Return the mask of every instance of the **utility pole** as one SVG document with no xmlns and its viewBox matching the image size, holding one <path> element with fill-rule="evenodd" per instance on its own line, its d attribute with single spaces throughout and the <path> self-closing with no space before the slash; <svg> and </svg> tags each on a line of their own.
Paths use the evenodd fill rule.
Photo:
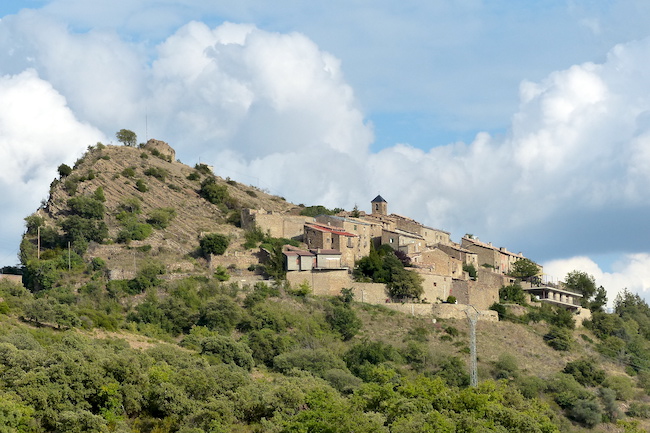
<svg viewBox="0 0 650 433">
<path fill-rule="evenodd" d="M 472 309 L 468 308 L 465 310 L 470 326 L 470 386 L 477 387 L 478 383 L 477 360 L 477 355 L 476 328 L 476 324 L 480 315 L 479 311 L 472 305 L 468 305 Z"/>
</svg>

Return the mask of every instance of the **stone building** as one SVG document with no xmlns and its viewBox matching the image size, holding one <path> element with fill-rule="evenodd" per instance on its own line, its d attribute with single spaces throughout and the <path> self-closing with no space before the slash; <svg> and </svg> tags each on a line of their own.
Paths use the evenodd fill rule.
<svg viewBox="0 0 650 433">
<path fill-rule="evenodd" d="M 504 247 L 501 248 L 493 246 L 492 243 L 484 243 L 476 239 L 464 236 L 461 242 L 461 247 L 477 255 L 479 266 L 488 267 L 492 268 L 496 272 L 506 275 L 510 274 L 512 270 L 512 266 L 517 260 L 525 258 L 522 253 L 513 253 L 509 251 Z"/>
<path fill-rule="evenodd" d="M 388 215 L 388 209 L 387 207 L 388 205 L 385 199 L 382 198 L 381 195 L 379 195 L 371 201 L 372 211 L 372 215 Z"/>
<path fill-rule="evenodd" d="M 337 228 L 356 235 L 359 237 L 359 248 L 360 250 L 356 258 L 357 260 L 362 257 L 368 255 L 370 251 L 370 246 L 373 236 L 381 236 L 381 228 L 377 231 L 376 226 L 371 223 L 358 218 L 335 216 L 337 215 L 319 215 L 315 217 L 315 221 L 322 225 Z M 378 232 L 379 235 L 374 234 Z"/>
<path fill-rule="evenodd" d="M 241 214 L 241 225 L 243 230 L 253 230 L 256 226 L 264 233 L 269 233 L 270 237 L 302 240 L 304 232 L 304 223 L 314 222 L 314 218 L 309 216 L 293 215 L 279 212 L 251 209 L 242 209 Z"/>
<path fill-rule="evenodd" d="M 443 251 L 449 256 L 462 262 L 464 264 L 473 265 L 477 270 L 479 266 L 477 254 L 470 251 L 461 247 L 459 244 L 452 243 L 450 244 L 439 244 L 434 247 Z"/>
<path fill-rule="evenodd" d="M 422 252 L 425 248 L 425 239 L 417 234 L 397 229 L 389 230 L 384 229 L 382 232 L 381 245 L 388 245 L 395 250 L 399 250 L 410 256 Z"/>
<path fill-rule="evenodd" d="M 341 265 L 352 268 L 357 260 L 367 255 L 360 246 L 359 236 L 334 227 L 312 223 L 304 225 L 304 241 L 310 250 L 320 249 L 321 250 L 336 250 L 340 252 L 341 256 Z"/>
</svg>

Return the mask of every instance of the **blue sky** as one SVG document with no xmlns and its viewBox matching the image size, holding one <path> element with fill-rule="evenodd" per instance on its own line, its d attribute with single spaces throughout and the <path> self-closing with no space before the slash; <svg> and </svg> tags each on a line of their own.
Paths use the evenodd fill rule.
<svg viewBox="0 0 650 433">
<path fill-rule="evenodd" d="M 311 2 L 297 1 L 112 1 L 54 0 L 4 2 L 0 7 L 0 129 L 0 157 L 18 162 L 0 175 L 0 186 L 9 205 L 2 210 L 5 224 L 0 230 L 0 264 L 14 264 L 23 218 L 37 208 L 61 162 L 72 163 L 88 145 L 98 141 L 109 143 L 121 127 L 171 143 L 183 163 L 212 162 L 219 175 L 255 184 L 297 203 L 364 209 L 379 191 L 389 202 L 389 209 L 451 232 L 455 241 L 468 232 L 544 263 L 548 271 L 560 277 L 578 266 L 590 272 L 613 294 L 625 287 L 643 293 L 650 288 L 650 254 L 645 222 L 650 214 L 649 167 L 650 95 L 646 77 L 650 71 L 650 3 L 643 1 L 581 1 L 509 2 L 503 1 Z"/>
</svg>

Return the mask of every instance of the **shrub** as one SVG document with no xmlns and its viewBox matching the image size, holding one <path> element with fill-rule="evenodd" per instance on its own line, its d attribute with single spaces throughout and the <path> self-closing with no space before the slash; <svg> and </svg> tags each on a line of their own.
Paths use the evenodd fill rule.
<svg viewBox="0 0 650 433">
<path fill-rule="evenodd" d="M 435 375 L 441 378 L 450 386 L 456 386 L 461 387 L 468 386 L 470 382 L 470 377 L 465 364 L 461 359 L 455 356 L 444 356 L 438 363 L 438 369 Z"/>
<path fill-rule="evenodd" d="M 117 238 L 117 242 L 121 243 L 125 243 L 131 240 L 144 240 L 154 232 L 152 226 L 146 223 L 140 223 L 135 220 L 130 220 L 125 223 L 124 229 L 119 232 Z"/>
<path fill-rule="evenodd" d="M 167 228 L 170 223 L 176 216 L 176 212 L 174 208 L 158 208 L 150 212 L 147 222 L 157 229 L 162 229 Z"/>
<path fill-rule="evenodd" d="M 322 376 L 326 371 L 333 368 L 342 369 L 346 368 L 345 362 L 328 350 L 324 349 L 298 349 L 293 351 L 278 355 L 273 362 L 274 367 L 276 370 L 286 374 L 293 368 L 308 371 L 318 376 Z"/>
<path fill-rule="evenodd" d="M 549 346 L 556 350 L 561 351 L 567 351 L 570 349 L 573 342 L 571 331 L 565 328 L 554 326 L 556 327 L 551 327 L 550 332 L 544 335 L 544 339 Z"/>
<path fill-rule="evenodd" d="M 169 175 L 168 171 L 163 168 L 159 167 L 148 167 L 144 172 L 145 175 L 153 177 L 161 181 L 164 181 L 167 176 Z"/>
<path fill-rule="evenodd" d="M 494 377 L 497 379 L 510 379 L 518 377 L 518 370 L 519 370 L 517 361 L 515 357 L 507 353 L 502 353 L 494 364 Z"/>
<path fill-rule="evenodd" d="M 218 362 L 234 364 L 247 370 L 251 370 L 253 363 L 252 353 L 249 347 L 242 343 L 236 341 L 229 337 L 218 335 L 214 335 L 204 339 L 201 343 L 201 353 L 211 355 Z"/>
<path fill-rule="evenodd" d="M 564 373 L 572 375 L 576 380 L 579 383 L 585 386 L 597 386 L 603 383 L 606 377 L 605 371 L 601 369 L 598 369 L 593 359 L 583 358 L 578 360 L 567 363 L 563 371 Z"/>
<path fill-rule="evenodd" d="M 127 167 L 120 173 L 124 176 L 128 178 L 130 178 L 134 177 L 136 173 L 134 167 Z"/>
<path fill-rule="evenodd" d="M 275 357 L 286 351 L 295 344 L 295 341 L 289 336 L 278 333 L 270 329 L 261 329 L 249 332 L 246 336 L 246 341 L 252 352 L 253 358 L 260 363 L 262 363 L 269 367 L 273 367 L 273 361 Z"/>
<path fill-rule="evenodd" d="M 230 279 L 230 275 L 227 270 L 227 269 L 222 266 L 217 266 L 213 275 L 218 280 L 224 282 L 224 281 L 228 281 Z"/>
<path fill-rule="evenodd" d="M 79 182 L 79 178 L 76 176 L 68 176 L 64 182 L 63 186 L 65 191 L 70 195 L 74 195 L 77 191 L 78 186 Z"/>
<path fill-rule="evenodd" d="M 350 308 L 349 304 L 344 303 L 340 302 L 333 302 L 326 307 L 326 319 L 332 328 L 334 330 L 340 334 L 344 341 L 348 341 L 356 335 L 361 328 L 362 324 L 361 320 L 357 316 L 355 312 Z"/>
<path fill-rule="evenodd" d="M 194 167 L 197 172 L 207 175 L 211 175 L 213 174 L 212 171 L 209 166 L 205 164 L 199 163 L 200 164 L 195 164 L 195 167 Z"/>
<path fill-rule="evenodd" d="M 616 395 L 616 399 L 624 401 L 632 399 L 634 396 L 634 385 L 632 381 L 633 380 L 626 376 L 609 376 L 604 380 L 603 385 L 615 391 Z"/>
<path fill-rule="evenodd" d="M 468 273 L 469 277 L 473 280 L 476 280 L 477 276 L 477 271 L 473 264 L 469 263 L 470 264 L 464 264 L 463 267 L 463 271 Z"/>
<path fill-rule="evenodd" d="M 371 342 L 366 340 L 353 346 L 343 357 L 349 369 L 354 373 L 358 375 L 363 367 L 369 364 L 374 365 L 399 359 L 399 355 L 395 348 L 391 345 L 380 341 Z"/>
<path fill-rule="evenodd" d="M 568 414 L 570 418 L 590 428 L 594 427 L 602 421 L 603 414 L 600 407 L 596 401 L 590 400 L 582 399 L 577 401 L 569 411 Z"/>
<path fill-rule="evenodd" d="M 650 405 L 638 402 L 632 402 L 629 407 L 628 411 L 626 413 L 628 416 L 640 418 L 650 418 Z"/>
<path fill-rule="evenodd" d="M 143 179 L 138 179 L 136 182 L 136 189 L 141 192 L 145 192 L 148 191 L 148 187 L 144 181 Z"/>
<path fill-rule="evenodd" d="M 200 178 L 200 174 L 196 171 L 195 171 L 191 173 L 185 178 L 192 181 L 199 180 Z"/>
<path fill-rule="evenodd" d="M 95 219 L 99 220 L 103 218 L 105 211 L 103 203 L 95 198 L 89 197 L 81 196 L 79 197 L 73 197 L 68 200 L 67 204 L 70 209 L 70 212 L 74 215 L 78 215 L 83 218 L 88 219 Z"/>
<path fill-rule="evenodd" d="M 229 244 L 229 240 L 227 236 L 215 233 L 206 235 L 200 240 L 200 247 L 205 255 L 211 254 L 218 255 L 222 255 L 226 250 Z"/>
<path fill-rule="evenodd" d="M 220 204 L 225 202 L 229 197 L 227 191 L 227 187 L 224 185 L 217 185 L 215 177 L 208 177 L 201 183 L 201 187 L 199 192 L 201 196 L 209 202 L 213 204 Z"/>
</svg>

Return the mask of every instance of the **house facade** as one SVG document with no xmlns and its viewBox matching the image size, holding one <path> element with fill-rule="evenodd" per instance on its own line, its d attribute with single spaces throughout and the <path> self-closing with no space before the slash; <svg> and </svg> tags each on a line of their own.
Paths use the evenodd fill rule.
<svg viewBox="0 0 650 433">
<path fill-rule="evenodd" d="M 304 225 L 304 240 L 309 250 L 336 250 L 340 252 L 341 256 L 341 265 L 350 268 L 354 267 L 355 261 L 369 254 L 369 246 L 367 250 L 362 247 L 359 236 L 335 227 L 312 223 Z"/>
</svg>

